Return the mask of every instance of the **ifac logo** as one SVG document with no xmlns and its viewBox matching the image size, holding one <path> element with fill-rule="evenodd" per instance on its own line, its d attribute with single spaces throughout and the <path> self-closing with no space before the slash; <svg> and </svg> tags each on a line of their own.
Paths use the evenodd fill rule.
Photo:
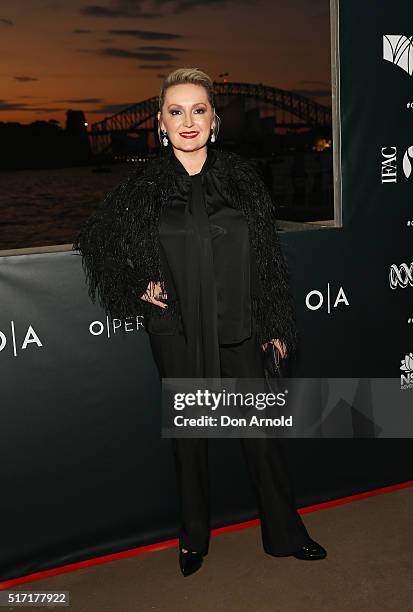
<svg viewBox="0 0 413 612">
<path fill-rule="evenodd" d="M 393 145 L 387 145 L 382 147 L 381 148 L 381 170 L 380 175 L 382 184 L 395 184 L 399 182 L 398 176 L 399 152 L 397 146 Z M 402 159 L 402 169 L 404 177 L 411 180 L 413 179 L 412 172 L 413 146 L 409 146 L 404 151 Z"/>
<path fill-rule="evenodd" d="M 399 67 L 412 77 L 413 72 L 413 36 L 408 36 L 401 34 L 385 34 L 383 37 L 383 59 Z"/>
<path fill-rule="evenodd" d="M 400 379 L 401 389 L 408 389 L 413 387 L 413 353 L 411 352 L 405 355 L 404 359 L 401 360 L 401 364 L 400 369 L 403 373 L 401 375 Z"/>
</svg>

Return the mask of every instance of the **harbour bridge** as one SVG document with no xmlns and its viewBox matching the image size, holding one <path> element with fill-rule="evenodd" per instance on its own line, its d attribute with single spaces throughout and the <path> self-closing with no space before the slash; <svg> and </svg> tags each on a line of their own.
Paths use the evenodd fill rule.
<svg viewBox="0 0 413 612">
<path fill-rule="evenodd" d="M 214 93 L 216 109 L 218 114 L 232 100 L 237 97 L 244 100 L 249 99 L 258 103 L 264 103 L 277 117 L 277 111 L 290 116 L 290 121 L 276 121 L 274 126 L 295 129 L 303 127 L 311 128 L 318 127 L 331 128 L 332 120 L 332 113 L 331 109 L 297 93 L 261 84 L 230 82 L 214 82 Z M 154 96 L 124 109 L 107 118 L 90 126 L 89 136 L 93 154 L 99 156 L 109 156 L 115 154 L 116 144 L 128 137 L 138 138 L 150 134 L 157 134 L 157 128 L 158 96 Z"/>
</svg>

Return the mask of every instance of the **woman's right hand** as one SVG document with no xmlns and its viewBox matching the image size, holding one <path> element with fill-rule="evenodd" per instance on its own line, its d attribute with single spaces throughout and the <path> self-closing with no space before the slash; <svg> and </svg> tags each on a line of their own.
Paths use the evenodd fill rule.
<svg viewBox="0 0 413 612">
<path fill-rule="evenodd" d="M 168 306 L 163 302 L 156 298 L 161 294 L 163 299 L 167 299 L 167 293 L 162 294 L 161 286 L 159 282 L 150 281 L 147 288 L 145 293 L 141 297 L 142 300 L 147 301 L 153 304 L 162 308 L 167 308 Z"/>
</svg>

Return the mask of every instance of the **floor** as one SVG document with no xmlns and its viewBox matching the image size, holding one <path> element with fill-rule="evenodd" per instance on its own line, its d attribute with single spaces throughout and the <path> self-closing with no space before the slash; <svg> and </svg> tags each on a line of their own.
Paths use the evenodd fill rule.
<svg viewBox="0 0 413 612">
<path fill-rule="evenodd" d="M 362 612 L 409 611 L 413 609 L 413 491 L 411 487 L 306 514 L 302 516 L 311 536 L 327 549 L 329 557 L 320 561 L 301 561 L 292 557 L 282 558 L 271 557 L 263 552 L 259 526 L 211 537 L 210 551 L 198 573 L 185 578 L 180 574 L 177 548 L 162 550 L 83 569 L 15 587 L 12 591 L 37 590 L 65 590 L 70 592 L 70 612 L 193 612 L 337 612 L 355 610 Z M 45 610 L 38 606 L 30 610 Z M 9 610 L 22 609 L 5 606 Z"/>
</svg>

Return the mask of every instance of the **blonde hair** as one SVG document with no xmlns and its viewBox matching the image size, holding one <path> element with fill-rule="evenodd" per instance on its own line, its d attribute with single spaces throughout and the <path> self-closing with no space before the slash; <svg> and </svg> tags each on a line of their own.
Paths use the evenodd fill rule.
<svg viewBox="0 0 413 612">
<path fill-rule="evenodd" d="M 159 97 L 159 110 L 161 113 L 165 100 L 165 95 L 168 88 L 176 84 L 189 83 L 203 86 L 205 88 L 209 102 L 213 110 L 215 125 L 213 129 L 214 137 L 217 138 L 220 126 L 220 117 L 215 113 L 214 90 L 213 82 L 209 75 L 197 68 L 187 67 L 189 68 L 180 68 L 173 71 L 166 76 L 161 86 Z M 158 122 L 158 136 L 161 143 L 162 139 L 159 120 Z"/>
</svg>

